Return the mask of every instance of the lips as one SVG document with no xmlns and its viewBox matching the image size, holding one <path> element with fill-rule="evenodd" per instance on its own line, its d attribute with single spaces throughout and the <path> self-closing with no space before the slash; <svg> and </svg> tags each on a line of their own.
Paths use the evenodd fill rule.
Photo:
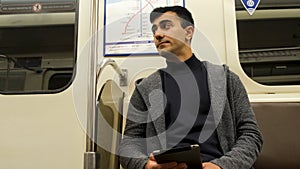
<svg viewBox="0 0 300 169">
<path fill-rule="evenodd" d="M 162 45 L 170 43 L 170 41 L 163 41 L 161 42 L 156 46 L 159 47 Z"/>
</svg>

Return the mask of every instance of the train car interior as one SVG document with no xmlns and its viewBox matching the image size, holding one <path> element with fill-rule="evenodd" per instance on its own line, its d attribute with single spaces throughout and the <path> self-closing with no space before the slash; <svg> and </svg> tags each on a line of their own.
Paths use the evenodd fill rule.
<svg viewBox="0 0 300 169">
<path fill-rule="evenodd" d="M 45 169 L 57 169 L 61 168 L 70 169 L 120 169 L 117 150 L 124 128 L 129 100 L 134 89 L 136 80 L 144 78 L 165 65 L 164 59 L 157 54 L 123 55 L 116 53 L 105 55 L 104 29 L 106 20 L 105 0 L 0 0 L 0 106 L 2 110 L 0 117 L 0 130 L 5 138 L 11 138 L 0 142 L 0 148 L 6 148 L 0 155 L 0 167 L 16 169 L 24 166 L 24 169 L 45 166 Z M 263 137 L 264 143 L 261 153 L 254 165 L 254 169 L 277 169 L 281 168 L 300 169 L 300 136 L 297 131 L 300 127 L 300 111 L 300 0 L 262 0 L 253 15 L 249 15 L 240 0 L 199 1 L 186 0 L 185 5 L 194 13 L 195 19 L 200 28 L 208 37 L 220 56 L 219 62 L 226 65 L 240 77 L 246 88 Z M 36 159 L 42 156 L 34 153 L 37 149 L 49 155 L 43 161 Z M 30 133 L 22 138 L 15 134 L 23 129 Z M 56 148 L 48 147 L 46 141 L 54 137 L 53 144 Z M 112 0 L 113 4 L 131 2 L 126 0 Z M 137 13 L 129 13 L 127 17 L 131 20 Z M 74 149 L 74 154 L 64 151 L 65 146 L 71 153 Z M 145 2 L 150 3 L 150 0 L 139 0 Z M 20 164 L 13 162 L 21 160 Z M 197 36 L 193 42 L 197 43 Z M 74 138 L 68 140 L 67 136 Z"/>
</svg>

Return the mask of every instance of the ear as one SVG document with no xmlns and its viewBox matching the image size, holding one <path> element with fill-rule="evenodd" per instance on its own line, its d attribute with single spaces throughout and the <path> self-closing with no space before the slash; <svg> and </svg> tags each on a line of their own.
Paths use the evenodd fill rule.
<svg viewBox="0 0 300 169">
<path fill-rule="evenodd" d="M 192 26 L 188 26 L 185 28 L 186 32 L 186 40 L 190 41 L 192 39 L 194 32 L 194 27 Z"/>
</svg>

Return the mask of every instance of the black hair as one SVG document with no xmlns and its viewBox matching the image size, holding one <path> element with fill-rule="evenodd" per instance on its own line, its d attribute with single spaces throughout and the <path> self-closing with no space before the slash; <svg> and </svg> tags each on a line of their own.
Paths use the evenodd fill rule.
<svg viewBox="0 0 300 169">
<path fill-rule="evenodd" d="M 162 15 L 163 14 L 167 12 L 172 12 L 176 13 L 179 18 L 181 18 L 181 24 L 182 28 L 186 28 L 188 26 L 194 26 L 194 21 L 192 15 L 185 7 L 179 6 L 169 6 L 165 7 L 159 7 L 154 9 L 150 14 L 150 22 L 153 23 L 155 19 L 156 19 Z"/>
</svg>

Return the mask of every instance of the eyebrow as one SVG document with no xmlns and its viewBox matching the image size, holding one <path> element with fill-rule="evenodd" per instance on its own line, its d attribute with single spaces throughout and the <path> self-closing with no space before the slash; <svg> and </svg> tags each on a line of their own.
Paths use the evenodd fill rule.
<svg viewBox="0 0 300 169">
<path fill-rule="evenodd" d="M 159 25 L 166 24 L 164 23 L 173 22 L 171 20 L 165 19 L 167 20 L 163 20 L 159 22 Z"/>
</svg>

